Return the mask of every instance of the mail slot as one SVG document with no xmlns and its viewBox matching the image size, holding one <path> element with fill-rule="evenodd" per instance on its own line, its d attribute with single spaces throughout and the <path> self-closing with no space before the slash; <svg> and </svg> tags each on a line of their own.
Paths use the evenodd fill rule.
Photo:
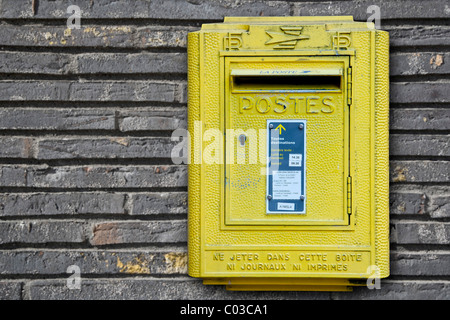
<svg viewBox="0 0 450 320">
<path fill-rule="evenodd" d="M 188 37 L 188 130 L 191 138 L 188 171 L 188 192 L 189 202 L 188 233 L 189 275 L 203 279 L 204 284 L 224 284 L 230 290 L 351 290 L 352 286 L 369 284 L 373 280 L 389 276 L 388 195 L 388 33 L 369 27 L 366 22 L 354 22 L 352 17 L 226 17 L 224 23 L 204 24 L 200 31 L 190 33 Z"/>
</svg>

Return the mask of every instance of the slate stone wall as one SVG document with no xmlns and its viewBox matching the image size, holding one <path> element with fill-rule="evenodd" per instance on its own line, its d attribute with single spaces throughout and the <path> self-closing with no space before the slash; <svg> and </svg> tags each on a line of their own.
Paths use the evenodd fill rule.
<svg viewBox="0 0 450 320">
<path fill-rule="evenodd" d="M 300 1 L 222 0 L 218 1 L 192 0 L 117 1 L 107 0 L 66 1 L 58 0 L 1 0 L 0 5 L 0 299 L 385 299 L 450 299 L 450 18 L 450 6 L 447 0 L 361 1 Z M 221 22 L 225 16 L 353 15 L 356 20 L 367 21 L 369 5 L 379 5 L 381 12 L 381 28 L 390 32 L 390 69 L 391 89 L 390 148 L 391 276 L 382 282 L 380 291 L 357 287 L 352 293 L 306 292 L 226 292 L 222 286 L 203 286 L 201 281 L 187 277 L 187 174 L 186 165 L 174 165 L 169 155 L 174 144 L 170 139 L 173 130 L 186 127 L 186 34 L 199 28 L 203 22 Z M 67 29 L 67 7 L 71 4 L 78 5 L 82 11 L 80 29 Z M 72 265 L 79 266 L 82 289 L 69 289 L 67 268 Z"/>
</svg>

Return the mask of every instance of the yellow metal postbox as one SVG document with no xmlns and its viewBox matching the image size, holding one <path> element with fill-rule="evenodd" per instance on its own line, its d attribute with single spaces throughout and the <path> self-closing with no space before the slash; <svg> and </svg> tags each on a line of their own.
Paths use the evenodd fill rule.
<svg viewBox="0 0 450 320">
<path fill-rule="evenodd" d="M 188 234 L 189 276 L 203 278 L 204 284 L 225 284 L 229 290 L 350 290 L 353 285 L 367 285 L 368 280 L 389 276 L 388 184 L 388 33 L 370 28 L 366 22 L 354 22 L 352 16 L 331 17 L 243 17 L 225 18 L 224 23 L 204 24 L 201 30 L 188 35 L 188 128 L 190 139 L 188 199 L 189 203 Z"/>
</svg>

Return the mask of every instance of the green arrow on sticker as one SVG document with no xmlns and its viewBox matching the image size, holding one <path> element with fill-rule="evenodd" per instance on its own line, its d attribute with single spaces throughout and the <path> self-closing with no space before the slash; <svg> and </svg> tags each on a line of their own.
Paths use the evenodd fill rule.
<svg viewBox="0 0 450 320">
<path fill-rule="evenodd" d="M 282 130 L 286 131 L 286 130 L 280 123 L 279 126 L 278 126 L 274 129 L 279 129 L 279 133 L 281 136 Z"/>
</svg>

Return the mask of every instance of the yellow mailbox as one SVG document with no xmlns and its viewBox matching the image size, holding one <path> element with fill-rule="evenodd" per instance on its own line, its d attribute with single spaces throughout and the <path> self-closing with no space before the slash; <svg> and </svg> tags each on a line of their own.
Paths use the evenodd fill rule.
<svg viewBox="0 0 450 320">
<path fill-rule="evenodd" d="M 188 232 L 189 275 L 202 278 L 205 284 L 225 284 L 229 290 L 349 290 L 355 285 L 365 285 L 372 280 L 389 276 L 388 186 L 388 33 L 373 28 L 365 22 L 354 22 L 352 16 L 329 17 L 243 17 L 225 18 L 224 23 L 204 24 L 201 30 L 188 35 L 188 128 L 190 139 L 188 199 L 189 203 Z"/>
</svg>

